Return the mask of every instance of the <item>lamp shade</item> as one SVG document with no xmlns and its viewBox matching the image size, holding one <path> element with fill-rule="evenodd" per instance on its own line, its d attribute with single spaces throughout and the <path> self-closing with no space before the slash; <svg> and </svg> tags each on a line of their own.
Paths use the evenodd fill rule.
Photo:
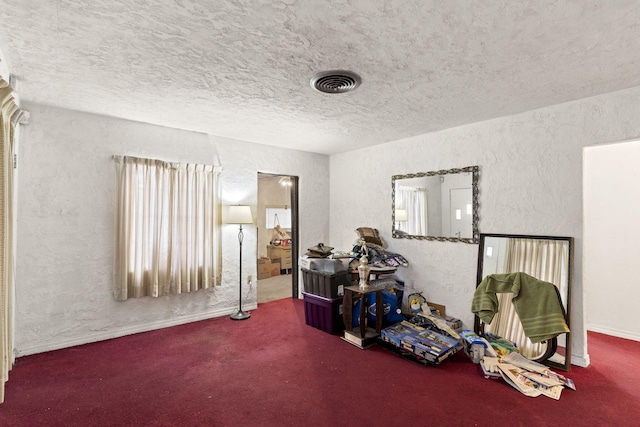
<svg viewBox="0 0 640 427">
<path fill-rule="evenodd" d="M 227 220 L 226 222 L 232 224 L 249 224 L 253 223 L 253 220 L 250 206 L 246 205 L 233 205 L 229 206 Z"/>
<path fill-rule="evenodd" d="M 396 209 L 395 212 L 395 220 L 398 221 L 407 221 L 408 217 L 407 216 L 407 211 L 403 209 Z"/>
</svg>

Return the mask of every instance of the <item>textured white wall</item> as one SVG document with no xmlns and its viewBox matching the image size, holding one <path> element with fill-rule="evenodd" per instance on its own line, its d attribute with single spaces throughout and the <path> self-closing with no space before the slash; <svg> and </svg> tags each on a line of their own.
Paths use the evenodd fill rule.
<svg viewBox="0 0 640 427">
<path fill-rule="evenodd" d="M 20 142 L 16 330 L 16 351 L 21 355 L 229 313 L 237 300 L 237 229 L 225 225 L 223 286 L 219 289 L 157 299 L 147 298 L 116 303 L 111 296 L 111 272 L 113 256 L 113 197 L 114 191 L 112 154 L 128 154 L 189 161 L 212 162 L 219 159 L 224 169 L 222 186 L 225 203 L 246 203 L 257 206 L 257 171 L 300 176 L 301 250 L 323 240 L 340 249 L 349 249 L 355 237 L 354 228 L 365 225 L 379 228 L 391 249 L 405 255 L 412 264 L 398 274 L 433 301 L 447 305 L 447 311 L 471 326 L 470 302 L 475 284 L 477 245 L 391 239 L 391 175 L 471 165 L 480 165 L 480 232 L 564 235 L 576 237 L 572 306 L 573 352 L 576 363 L 587 362 L 582 262 L 582 151 L 585 146 L 632 139 L 640 134 L 640 87 L 517 115 L 407 139 L 331 157 L 329 188 L 329 160 L 325 156 L 281 149 L 32 104 L 24 105 L 32 114 L 30 125 L 23 128 Z M 247 228 L 243 273 L 255 275 L 255 228 Z M 247 290 L 246 303 L 255 305 L 255 288 Z"/>
<path fill-rule="evenodd" d="M 9 66 L 5 56 L 4 55 L 2 50 L 0 47 L 0 77 L 4 79 L 4 80 L 8 82 L 9 78 L 10 71 L 9 70 Z"/>
<path fill-rule="evenodd" d="M 301 243 L 303 248 L 329 236 L 329 187 L 326 183 L 329 167 L 328 156 L 270 147 L 155 126 L 28 103 L 24 107 L 31 112 L 31 124 L 23 128 L 20 141 L 19 178 L 16 327 L 15 346 L 17 355 L 24 355 L 230 313 L 238 304 L 238 258 L 237 225 L 223 225 L 223 286 L 184 295 L 114 301 L 112 294 L 112 281 L 115 181 L 112 154 L 145 156 L 167 160 L 222 164 L 222 200 L 226 204 L 242 203 L 251 205 L 256 216 L 258 171 L 300 176 L 301 194 L 300 207 Z M 243 275 L 256 276 L 256 228 L 247 226 L 243 248 Z M 256 290 L 244 285 L 243 307 L 250 309 L 256 306 Z"/>
<path fill-rule="evenodd" d="M 574 364 L 588 364 L 582 277 L 582 151 L 585 146 L 630 139 L 640 134 L 640 88 L 635 88 L 512 116 L 419 136 L 331 157 L 331 243 L 348 248 L 354 239 L 354 229 L 361 225 L 379 228 L 390 249 L 406 256 L 411 264 L 408 268 L 400 268 L 399 275 L 405 278 L 408 287 L 412 284 L 430 300 L 447 305 L 447 313 L 460 318 L 469 329 L 474 325 L 470 305 L 475 287 L 478 246 L 459 243 L 391 239 L 391 175 L 474 165 L 480 165 L 480 231 L 487 233 L 508 233 L 571 236 L 575 237 L 574 270 L 572 301 L 572 336 Z"/>
<path fill-rule="evenodd" d="M 588 329 L 625 338 L 640 340 L 640 323 L 638 313 L 638 304 L 640 297 L 637 274 L 634 268 L 640 258 L 640 185 L 640 170 L 638 166 L 640 159 L 640 141 L 586 148 L 584 155 L 584 215 L 585 219 L 584 236 L 584 282 Z"/>
</svg>

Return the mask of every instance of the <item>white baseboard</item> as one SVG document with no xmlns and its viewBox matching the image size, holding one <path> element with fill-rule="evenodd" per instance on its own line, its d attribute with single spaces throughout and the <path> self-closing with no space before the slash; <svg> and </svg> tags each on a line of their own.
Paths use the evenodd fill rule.
<svg viewBox="0 0 640 427">
<path fill-rule="evenodd" d="M 571 357 L 571 364 L 574 365 L 585 368 L 589 366 L 590 362 L 590 358 L 588 354 L 584 357 L 580 357 L 573 355 Z"/>
<path fill-rule="evenodd" d="M 19 348 L 14 349 L 15 358 L 19 357 L 81 345 L 125 336 L 189 323 L 229 315 L 236 311 L 238 308 L 227 308 L 198 314 L 143 324 L 139 324 L 129 327 L 121 328 L 103 332 L 93 333 L 73 338 L 43 341 L 36 345 Z M 257 309 L 257 303 L 243 306 L 243 309 L 248 311 Z"/>
<path fill-rule="evenodd" d="M 604 334 L 620 338 L 633 340 L 636 341 L 640 341 L 640 335 L 626 331 L 621 330 L 613 328 L 596 326 L 592 325 L 587 325 L 587 330 L 590 331 Z M 590 358 L 588 354 L 584 357 L 579 357 L 572 355 L 571 363 L 578 366 L 585 367 L 589 366 L 590 362 Z M 588 341 L 587 343 L 587 350 L 588 348 Z"/>
<path fill-rule="evenodd" d="M 636 341 L 640 341 L 640 334 L 621 330 L 608 327 L 604 327 L 592 325 L 587 325 L 587 330 L 595 332 L 613 336 L 632 340 Z"/>
</svg>

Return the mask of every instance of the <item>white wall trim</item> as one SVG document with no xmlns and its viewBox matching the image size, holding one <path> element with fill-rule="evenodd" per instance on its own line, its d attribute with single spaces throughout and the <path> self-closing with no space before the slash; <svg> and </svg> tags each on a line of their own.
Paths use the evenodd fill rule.
<svg viewBox="0 0 640 427">
<path fill-rule="evenodd" d="M 19 357 L 81 345 L 125 336 L 160 329 L 229 315 L 237 310 L 237 308 L 230 309 L 226 308 L 182 317 L 142 324 L 137 324 L 131 327 L 84 335 L 79 337 L 62 340 L 53 340 L 41 342 L 34 346 L 27 346 L 19 349 L 15 349 L 15 357 Z M 257 309 L 257 304 L 253 303 L 243 307 L 244 310 L 248 311 Z"/>
<path fill-rule="evenodd" d="M 571 360 L 571 364 L 574 365 L 585 368 L 589 366 L 590 364 L 590 358 L 588 354 L 586 357 L 583 357 L 572 355 Z"/>
<path fill-rule="evenodd" d="M 604 334 L 636 341 L 640 341 L 640 335 L 633 333 L 628 332 L 630 331 L 625 331 L 613 328 L 600 326 L 596 326 L 591 324 L 587 324 L 587 330 L 590 331 Z"/>
</svg>

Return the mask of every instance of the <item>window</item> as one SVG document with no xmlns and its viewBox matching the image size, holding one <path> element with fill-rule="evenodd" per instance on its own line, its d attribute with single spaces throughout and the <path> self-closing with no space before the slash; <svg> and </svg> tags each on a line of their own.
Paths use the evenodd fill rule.
<svg viewBox="0 0 640 427">
<path fill-rule="evenodd" d="M 115 299 L 124 300 L 132 297 L 157 296 L 194 291 L 220 285 L 221 250 L 220 245 L 221 211 L 219 196 L 219 167 L 208 165 L 170 163 L 157 160 L 123 156 L 116 158 L 117 190 L 115 286 Z"/>
<path fill-rule="evenodd" d="M 266 229 L 273 229 L 277 225 L 284 229 L 291 229 L 291 208 L 266 207 Z"/>
</svg>

